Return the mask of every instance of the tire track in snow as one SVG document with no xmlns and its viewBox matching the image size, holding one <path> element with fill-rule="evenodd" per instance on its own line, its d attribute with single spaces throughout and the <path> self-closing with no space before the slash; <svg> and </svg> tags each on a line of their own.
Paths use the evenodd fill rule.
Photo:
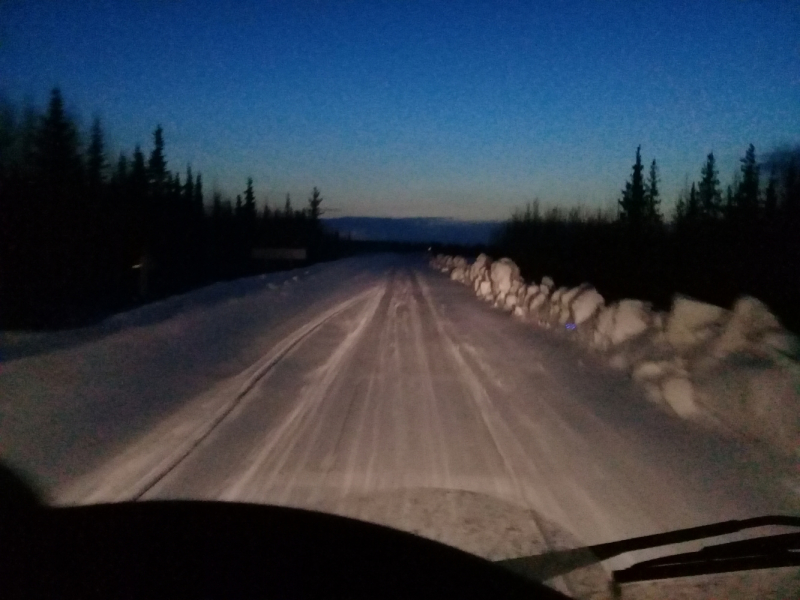
<svg viewBox="0 0 800 600">
<path fill-rule="evenodd" d="M 182 408 L 102 466 L 57 491 L 54 499 L 57 504 L 112 502 L 141 499 L 148 494 L 194 451 L 234 410 L 242 405 L 255 386 L 268 375 L 289 352 L 307 339 L 324 324 L 360 302 L 368 301 L 383 293 L 384 286 L 377 286 L 336 305 L 310 321 L 282 340 L 260 359 L 237 376 L 224 381 Z"/>
<path fill-rule="evenodd" d="M 362 393 L 355 392 L 349 396 L 348 407 L 339 425 L 336 442 L 331 453 L 326 456 L 327 462 L 321 484 L 313 486 L 307 503 L 311 506 L 328 499 L 323 497 L 333 495 L 340 499 L 358 490 L 369 489 L 363 482 L 367 481 L 376 457 L 374 450 L 377 446 L 379 439 L 373 426 L 371 436 L 366 436 L 368 417 L 375 405 L 374 396 L 379 381 L 385 377 L 385 370 L 379 367 L 370 371 Z M 394 321 L 397 315 L 398 301 L 398 288 L 404 289 L 408 275 L 402 271 L 393 278 L 387 292 L 386 313 L 382 315 L 376 346 L 379 357 L 377 364 L 382 365 L 381 357 L 387 349 L 397 348 L 396 340 L 390 335 L 395 328 Z M 369 455 L 369 467 L 362 472 L 357 468 L 358 457 L 364 453 Z M 362 448 L 364 439 L 372 439 L 371 443 Z M 337 467 L 340 463 L 346 465 L 342 472 Z M 353 429 L 356 433 L 351 437 L 347 435 Z M 356 423 L 353 427 L 349 422 L 351 419 Z M 360 486 L 355 482 L 361 478 Z"/>
<path fill-rule="evenodd" d="M 428 413 L 427 418 L 423 422 L 428 424 L 430 431 L 424 438 L 432 445 L 434 450 L 430 454 L 436 461 L 432 470 L 436 474 L 435 478 L 443 488 L 452 490 L 453 486 L 448 449 L 445 442 L 445 428 L 443 424 L 441 401 L 434 388 L 433 379 L 428 352 L 425 341 L 423 321 L 423 308 L 416 296 L 422 293 L 417 276 L 411 276 L 412 287 L 409 300 L 411 328 L 413 340 L 414 353 L 417 359 L 416 365 L 419 373 L 424 394 L 429 400 L 425 405 Z"/>
<path fill-rule="evenodd" d="M 425 486 L 450 487 L 450 461 L 440 414 L 439 399 L 434 389 L 422 312 L 427 307 L 411 269 L 403 269 L 394 280 L 387 301 L 382 305 L 379 325 L 364 342 L 375 351 L 369 359 L 364 356 L 365 348 L 361 347 L 362 359 L 371 366 L 363 386 L 349 396 L 351 421 L 343 420 L 338 435 L 336 455 L 320 481 L 307 480 L 314 484 L 305 504 L 313 507 L 319 502 L 328 502 L 330 506 L 337 506 L 354 495 L 374 493 L 389 489 Z"/>
<path fill-rule="evenodd" d="M 435 303 L 426 284 L 417 276 L 422 293 L 429 306 L 431 312 L 434 316 L 434 322 L 447 351 L 456 366 L 462 382 L 466 386 L 497 452 L 502 459 L 513 494 L 509 499 L 529 508 L 539 508 L 532 505 L 525 491 L 525 487 L 513 466 L 515 462 L 519 463 L 520 454 L 524 458 L 524 451 L 514 443 L 515 439 L 513 434 L 492 405 L 492 401 L 487 391 L 467 362 L 457 344 L 445 330 L 443 319 L 435 307 Z M 519 460 L 514 461 L 511 456 Z"/>
<path fill-rule="evenodd" d="M 512 500 L 529 509 L 534 526 L 548 550 L 554 550 L 557 545 L 535 515 L 543 509 L 542 502 L 549 509 L 546 514 L 558 514 L 562 522 L 568 522 L 556 501 L 544 486 L 538 486 L 533 495 L 530 483 L 541 478 L 513 433 L 494 405 L 486 389 L 465 358 L 454 339 L 446 332 L 443 318 L 437 309 L 429 288 L 422 280 L 419 273 L 415 273 L 415 278 L 428 305 L 440 337 L 459 373 L 462 382 L 466 386 L 498 454 L 501 458 L 511 489 Z M 555 584 L 564 591 L 574 595 L 563 577 L 558 577 Z M 519 465 L 525 465 L 525 473 L 518 473 Z"/>
<path fill-rule="evenodd" d="M 230 501 L 244 501 L 257 498 L 262 489 L 270 489 L 295 449 L 290 441 L 299 437 L 303 428 L 320 427 L 319 422 L 315 423 L 313 417 L 325 398 L 329 389 L 366 329 L 371 322 L 386 291 L 386 284 L 369 292 L 369 301 L 361 315 L 358 324 L 339 345 L 326 363 L 317 370 L 318 375 L 314 383 L 304 389 L 301 397 L 293 409 L 280 425 L 270 431 L 258 451 L 252 458 L 249 467 L 228 486 L 220 499 Z M 292 480 L 286 482 L 285 497 L 292 492 Z M 308 456 L 311 449 L 307 448 L 303 458 Z M 265 471 L 269 471 L 266 478 L 260 477 Z M 272 461 L 268 470 L 265 466 Z M 313 434 L 309 439 L 316 439 Z"/>
</svg>

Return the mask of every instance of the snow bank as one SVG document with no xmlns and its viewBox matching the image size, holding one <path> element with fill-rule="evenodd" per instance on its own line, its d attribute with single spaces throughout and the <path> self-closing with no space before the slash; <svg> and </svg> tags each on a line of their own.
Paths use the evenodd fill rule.
<svg viewBox="0 0 800 600">
<path fill-rule="evenodd" d="M 800 341 L 782 327 L 766 305 L 752 297 L 740 297 L 730 310 L 676 294 L 668 313 L 655 312 L 650 304 L 636 299 L 626 299 L 607 305 L 601 294 L 587 283 L 576 287 L 556 287 L 552 278 L 544 276 L 539 284 L 524 281 L 517 266 L 508 257 L 494 261 L 482 253 L 470 266 L 464 258 L 440 255 L 431 259 L 431 266 L 472 287 L 478 297 L 528 323 L 559 332 L 591 351 L 605 357 L 611 367 L 627 372 L 642 388 L 646 398 L 683 418 L 730 430 L 765 443 L 783 454 L 800 457 Z"/>
</svg>

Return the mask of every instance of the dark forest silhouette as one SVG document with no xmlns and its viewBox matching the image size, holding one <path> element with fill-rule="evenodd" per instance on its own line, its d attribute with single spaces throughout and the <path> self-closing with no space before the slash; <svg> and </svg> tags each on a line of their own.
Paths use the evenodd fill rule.
<svg viewBox="0 0 800 600">
<path fill-rule="evenodd" d="M 339 257 L 358 251 L 419 249 L 419 245 L 348 241 L 325 231 L 320 223 L 322 195 L 315 187 L 303 209 L 294 209 L 288 193 L 284 205 L 258 209 L 251 177 L 233 201 L 215 191 L 207 204 L 202 177 L 188 166 L 179 172 L 169 171 L 162 128 L 156 127 L 148 155 L 139 147 L 109 163 L 100 121 L 95 118 L 84 143 L 56 88 L 43 115 L 30 108 L 18 114 L 8 105 L 0 107 L 0 328 L 46 328 L 82 325 L 108 313 L 215 281 L 244 276 L 282 266 L 253 259 L 253 248 L 306 248 L 309 262 Z M 666 308 L 675 291 L 727 306 L 740 294 L 752 294 L 768 303 L 791 329 L 800 330 L 800 148 L 773 151 L 761 165 L 751 144 L 732 183 L 722 191 L 713 152 L 706 157 L 698 181 L 687 186 L 678 199 L 674 219 L 666 223 L 662 209 L 657 162 L 644 166 L 639 148 L 616 210 L 590 213 L 579 208 L 541 210 L 538 200 L 515 214 L 500 232 L 492 252 L 508 256 L 519 264 L 525 276 L 536 280 L 546 274 L 568 286 L 590 281 L 610 300 L 634 296 Z"/>
<path fill-rule="evenodd" d="M 700 171 L 700 180 L 692 183 L 678 197 L 674 219 L 666 223 L 661 208 L 657 163 L 653 160 L 646 175 L 638 147 L 631 175 L 622 192 L 616 211 L 587 212 L 577 207 L 567 211 L 555 208 L 543 212 L 537 200 L 514 214 L 498 235 L 496 252 L 513 258 L 527 278 L 538 279 L 548 274 L 561 284 L 570 286 L 589 281 L 609 300 L 631 297 L 652 301 L 656 307 L 667 308 L 675 292 L 728 307 L 738 295 L 747 294 L 758 297 L 772 307 L 787 327 L 800 331 L 800 148 L 772 151 L 762 165 L 757 162 L 755 148 L 749 145 L 733 182 L 722 191 L 713 152 L 708 155 Z"/>
<path fill-rule="evenodd" d="M 130 155 L 121 154 L 113 165 L 108 163 L 100 120 L 95 119 L 84 145 L 72 119 L 66 113 L 60 91 L 54 88 L 46 111 L 42 116 L 31 109 L 19 115 L 9 106 L 2 107 L 0 130 L 0 327 L 63 327 L 86 323 L 108 312 L 219 280 L 248 275 L 276 267 L 251 258 L 253 247 L 306 248 L 309 261 L 335 256 L 336 235 L 324 232 L 320 223 L 322 195 L 315 187 L 305 209 L 293 209 L 287 194 L 285 207 L 257 209 L 252 178 L 234 202 L 214 192 L 210 209 L 206 208 L 202 176 L 187 166 L 184 173 L 169 171 L 162 128 L 156 127 L 149 156 L 138 145 Z"/>
</svg>

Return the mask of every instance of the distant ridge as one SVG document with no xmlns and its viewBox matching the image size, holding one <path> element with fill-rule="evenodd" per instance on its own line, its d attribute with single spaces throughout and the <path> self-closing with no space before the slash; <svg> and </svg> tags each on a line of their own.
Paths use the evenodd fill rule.
<svg viewBox="0 0 800 600">
<path fill-rule="evenodd" d="M 374 217 L 338 217 L 322 219 L 325 226 L 344 235 L 349 235 L 355 240 L 411 242 L 475 245 L 488 244 L 501 225 L 501 221 L 465 221 L 447 218 L 396 218 Z"/>
</svg>

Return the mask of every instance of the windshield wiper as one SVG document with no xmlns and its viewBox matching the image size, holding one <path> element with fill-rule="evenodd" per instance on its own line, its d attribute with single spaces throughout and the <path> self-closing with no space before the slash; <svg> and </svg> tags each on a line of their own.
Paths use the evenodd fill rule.
<svg viewBox="0 0 800 600">
<path fill-rule="evenodd" d="M 800 533 L 774 535 L 704 547 L 700 551 L 679 554 L 640 562 L 626 569 L 614 571 L 612 575 L 615 583 L 626 583 L 638 581 L 757 569 L 800 566 Z"/>
<path fill-rule="evenodd" d="M 612 575 L 615 583 L 620 583 L 743 570 L 789 566 L 800 566 L 800 533 L 774 535 L 710 546 L 696 552 L 686 553 L 640 562 L 627 569 L 614 571 Z M 598 563 L 618 555 L 628 552 L 730 534 L 757 527 L 772 526 L 800 527 L 800 517 L 782 516 L 765 516 L 749 519 L 728 521 L 573 549 L 553 551 L 544 554 L 497 561 L 499 564 L 516 572 L 540 581 L 568 573 L 576 569 Z"/>
</svg>

